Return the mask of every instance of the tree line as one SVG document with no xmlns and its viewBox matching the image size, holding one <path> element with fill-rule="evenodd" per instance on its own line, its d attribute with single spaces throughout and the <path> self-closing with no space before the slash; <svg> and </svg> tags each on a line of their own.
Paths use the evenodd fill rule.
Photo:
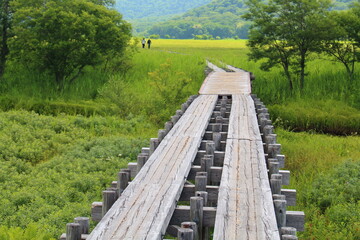
<svg viewBox="0 0 360 240">
<path fill-rule="evenodd" d="M 113 0 L 15 0 L 0 0 L 0 23 L 1 35 L 0 54 L 0 77 L 4 75 L 6 68 L 9 64 L 19 64 L 25 68 L 48 73 L 61 88 L 65 81 L 71 83 L 82 73 L 84 68 L 88 66 L 98 66 L 114 59 L 123 57 L 131 36 L 131 25 L 122 19 L 121 13 L 109 8 L 114 4 Z"/>
<path fill-rule="evenodd" d="M 173 1 L 165 0 L 153 0 L 149 1 L 137 0 L 118 0 L 115 5 L 115 8 L 124 15 L 125 19 L 136 19 L 150 17 L 158 17 L 168 15 L 176 14 L 180 14 L 185 12 L 191 9 L 211 2 L 211 0 L 189 0 L 185 1 L 181 0 L 171 0 Z"/>
<path fill-rule="evenodd" d="M 163 38 L 192 39 L 190 38 L 201 39 L 232 38 L 247 38 L 248 28 L 249 30 L 249 24 L 240 17 L 246 12 L 246 7 L 243 0 L 215 0 L 208 4 L 194 9 L 193 9 L 179 17 L 173 19 L 156 25 L 148 30 L 148 34 L 156 34 Z"/>
<path fill-rule="evenodd" d="M 250 29 L 248 45 L 251 51 L 248 58 L 256 61 L 264 59 L 261 65 L 262 70 L 268 70 L 276 66 L 280 66 L 289 83 L 289 87 L 292 91 L 294 88 L 303 89 L 305 84 L 306 70 L 306 66 L 309 60 L 316 54 L 326 55 L 333 61 L 342 63 L 349 77 L 350 84 L 354 81 L 354 77 L 356 64 L 360 61 L 360 3 L 354 3 L 349 9 L 340 11 L 328 11 L 333 6 L 330 0 L 270 0 L 266 2 L 259 0 L 250 0 L 246 2 L 249 7 L 249 12 L 243 16 L 247 20 L 252 21 L 252 25 Z"/>
</svg>

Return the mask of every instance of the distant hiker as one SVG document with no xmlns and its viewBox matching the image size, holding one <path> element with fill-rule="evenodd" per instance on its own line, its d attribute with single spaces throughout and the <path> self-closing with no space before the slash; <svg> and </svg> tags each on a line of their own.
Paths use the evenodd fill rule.
<svg viewBox="0 0 360 240">
<path fill-rule="evenodd" d="M 142 43 L 142 48 L 145 48 L 146 41 L 145 38 L 143 38 Z"/>
<path fill-rule="evenodd" d="M 148 49 L 150 49 L 151 43 L 151 39 L 148 39 L 147 43 L 148 45 Z"/>
</svg>

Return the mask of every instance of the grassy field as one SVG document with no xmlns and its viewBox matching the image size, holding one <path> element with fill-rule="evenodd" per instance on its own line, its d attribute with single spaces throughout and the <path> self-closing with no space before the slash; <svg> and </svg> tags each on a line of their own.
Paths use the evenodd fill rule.
<svg viewBox="0 0 360 240">
<path fill-rule="evenodd" d="M 12 66 L 0 83 L 0 200 L 0 240 L 17 239 L 55 239 L 65 230 L 65 224 L 77 216 L 89 216 L 91 202 L 101 200 L 101 190 L 115 179 L 117 171 L 129 161 L 134 161 L 141 147 L 147 145 L 150 137 L 156 136 L 156 132 L 189 95 L 196 94 L 204 78 L 205 58 L 217 64 L 229 64 L 254 72 L 256 76 L 253 90 L 268 106 L 277 128 L 278 139 L 287 157 L 286 166 L 292 172 L 291 187 L 298 190 L 298 206 L 293 209 L 305 211 L 307 217 L 306 232 L 299 234 L 300 239 L 360 239 L 360 213 L 359 209 L 360 184 L 359 167 L 360 163 L 359 138 L 360 120 L 359 80 L 349 86 L 341 65 L 322 60 L 313 60 L 308 65 L 309 73 L 304 91 L 289 92 L 286 81 L 277 69 L 267 73 L 259 70 L 259 63 L 248 62 L 246 58 L 246 40 L 162 40 L 154 39 L 151 50 L 138 48 L 126 73 L 104 72 L 99 69 L 89 68 L 75 84 L 59 92 L 53 83 L 45 81 L 48 76 Z"/>
</svg>

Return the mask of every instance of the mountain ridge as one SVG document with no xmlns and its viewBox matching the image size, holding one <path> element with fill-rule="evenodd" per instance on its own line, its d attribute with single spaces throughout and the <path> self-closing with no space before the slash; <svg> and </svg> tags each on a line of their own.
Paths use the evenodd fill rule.
<svg viewBox="0 0 360 240">
<path fill-rule="evenodd" d="M 202 39 L 223 38 L 247 38 L 247 34 L 250 24 L 240 17 L 247 11 L 245 0 L 189 0 L 191 1 L 177 0 L 172 1 L 166 0 L 154 0 L 150 2 L 141 2 L 138 0 L 117 0 L 115 8 L 123 14 L 124 18 L 133 24 L 134 35 L 157 35 L 162 38 L 198 38 Z M 339 10 L 348 8 L 348 5 L 357 0 L 334 0 L 334 7 L 331 9 Z"/>
</svg>

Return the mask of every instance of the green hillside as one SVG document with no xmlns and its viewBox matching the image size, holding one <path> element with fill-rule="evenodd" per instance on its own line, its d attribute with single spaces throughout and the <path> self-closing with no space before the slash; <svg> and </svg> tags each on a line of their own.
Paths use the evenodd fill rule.
<svg viewBox="0 0 360 240">
<path fill-rule="evenodd" d="M 163 38 L 176 38 L 181 39 L 198 38 L 202 39 L 215 38 L 247 38 L 247 34 L 249 26 L 240 16 L 248 10 L 244 0 L 213 0 L 212 2 L 204 6 L 199 7 L 189 11 L 181 16 L 176 17 L 168 21 L 157 24 L 149 29 L 147 33 L 158 35 Z M 333 9 L 339 10 L 348 8 L 349 4 L 355 1 L 351 0 L 340 0 L 334 1 Z"/>
<path fill-rule="evenodd" d="M 245 13 L 246 9 L 245 1 L 241 0 L 213 0 L 210 4 L 191 10 L 180 17 L 177 17 L 167 22 L 156 25 L 149 30 L 149 34 L 159 34 L 161 37 L 185 39 L 194 37 L 201 38 L 214 38 L 218 37 L 223 38 L 235 37 L 244 38 L 247 36 L 248 24 L 241 19 L 241 15 Z"/>
<path fill-rule="evenodd" d="M 179 0 L 171 0 L 173 1 L 165 0 L 153 0 L 149 1 L 135 0 L 116 0 L 115 8 L 122 13 L 125 19 L 129 20 L 133 19 L 137 19 L 151 17 L 156 17 L 173 14 L 179 14 L 184 13 L 189 10 L 203 5 L 212 1 L 210 0 L 185 0 L 187 1 Z"/>
</svg>

